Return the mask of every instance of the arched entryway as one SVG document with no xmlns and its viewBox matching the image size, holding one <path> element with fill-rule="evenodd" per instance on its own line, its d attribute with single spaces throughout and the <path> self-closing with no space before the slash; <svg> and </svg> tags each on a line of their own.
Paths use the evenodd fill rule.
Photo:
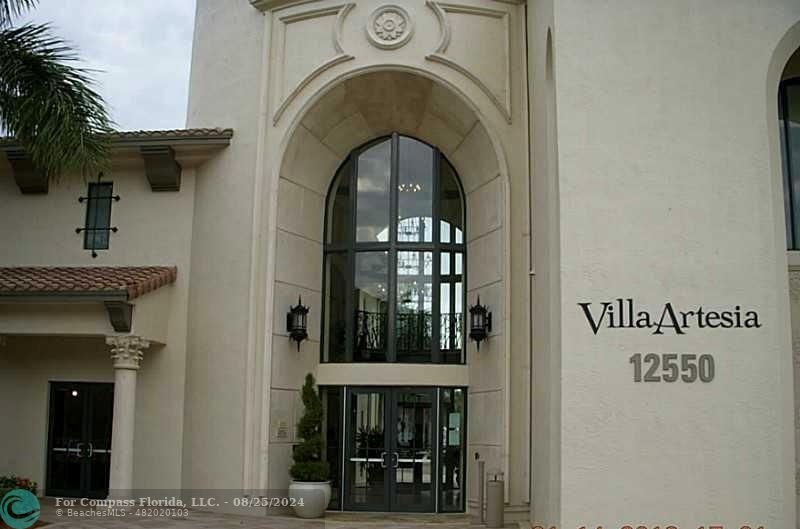
<svg viewBox="0 0 800 529">
<path fill-rule="evenodd" d="M 299 351 L 287 344 L 279 324 L 273 329 L 270 409 L 271 423 L 292 421 L 297 393 L 287 388 L 299 387 L 304 372 L 314 373 L 320 386 L 331 389 L 332 404 L 346 410 L 351 403 L 362 411 L 384 409 L 384 420 L 413 412 L 421 417 L 431 409 L 427 422 L 433 446 L 439 446 L 441 429 L 450 429 L 443 439 L 458 447 L 459 471 L 444 472 L 442 464 L 455 465 L 437 449 L 429 463 L 411 464 L 400 481 L 393 478 L 390 492 L 421 479 L 442 479 L 449 493 L 446 498 L 431 487 L 431 501 L 394 501 L 399 510 L 462 511 L 478 494 L 466 476 L 466 454 L 477 455 L 492 469 L 501 473 L 507 466 L 508 418 L 507 395 L 508 351 L 505 337 L 509 255 L 507 250 L 508 182 L 505 162 L 479 114 L 454 91 L 431 78 L 406 71 L 376 71 L 353 76 L 328 89 L 305 112 L 290 133 L 281 164 L 277 201 L 274 296 L 275 314 L 279 314 L 300 295 L 311 308 L 308 340 Z M 450 349 L 429 345 L 400 361 L 397 346 L 385 349 L 395 362 L 373 362 L 380 354 L 356 355 L 355 337 L 344 345 L 342 362 L 324 361 L 325 336 L 323 320 L 325 255 L 337 250 L 360 253 L 364 244 L 382 244 L 378 241 L 353 241 L 353 248 L 332 246 L 325 236 L 325 203 L 337 174 L 342 178 L 343 159 L 386 141 L 391 160 L 394 145 L 399 157 L 403 141 L 431 155 L 431 162 L 450 170 L 464 218 L 458 234 L 452 230 L 444 244 L 440 227 L 439 240 L 404 242 L 375 249 L 396 254 L 403 251 L 440 256 L 446 251 L 453 262 L 459 257 L 464 271 L 460 290 L 448 293 L 461 299 L 457 307 L 461 313 L 478 299 L 493 309 L 493 333 L 478 355 L 474 343 L 460 343 Z M 270 475 L 281 477 L 291 461 L 291 444 L 276 441 L 271 444 Z M 372 211 L 389 219 L 400 197 L 390 192 L 385 211 L 373 204 Z M 363 504 L 366 510 L 383 510 L 387 504 L 383 497 Z M 389 185 L 405 185 L 390 169 Z M 389 231 L 404 226 L 402 220 L 386 223 Z M 457 278 L 458 274 L 437 274 L 440 290 L 443 278 Z M 399 464 L 391 458 L 374 463 L 378 466 Z M 397 244 L 417 244 L 431 248 L 399 248 Z M 468 403 L 471 420 L 461 426 Z M 331 450 L 332 458 L 346 456 L 342 450 Z M 437 212 L 431 219 L 441 218 L 441 200 Z M 337 505 L 353 507 L 346 499 Z"/>
</svg>

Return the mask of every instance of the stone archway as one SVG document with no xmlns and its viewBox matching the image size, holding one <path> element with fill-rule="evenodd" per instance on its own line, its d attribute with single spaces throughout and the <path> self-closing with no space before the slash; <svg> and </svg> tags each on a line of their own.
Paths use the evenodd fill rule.
<svg viewBox="0 0 800 529">
<path fill-rule="evenodd" d="M 470 396 L 470 417 L 484 417 L 481 422 L 468 425 L 470 436 L 466 453 L 480 452 L 490 469 L 506 470 L 508 454 L 507 362 L 509 357 L 505 317 L 508 296 L 507 207 L 507 179 L 502 158 L 479 116 L 455 93 L 435 80 L 405 71 L 375 71 L 346 79 L 325 92 L 304 114 L 288 137 L 279 175 L 275 252 L 273 345 L 270 383 L 273 388 L 298 388 L 305 372 L 314 372 L 319 362 L 320 310 L 310 312 L 309 339 L 299 352 L 285 340 L 285 330 L 278 320 L 289 303 L 296 303 L 299 294 L 311 307 L 321 307 L 323 221 L 326 195 L 337 168 L 352 149 L 370 140 L 394 132 L 418 138 L 440 149 L 460 175 L 466 199 L 468 264 L 467 297 L 472 303 L 477 296 L 494 310 L 493 339 L 481 345 L 481 355 L 476 354 L 474 342 L 467 349 L 467 366 L 470 387 L 480 389 Z M 290 424 L 297 404 L 296 391 L 282 390 L 270 392 L 270 423 L 283 422 Z M 282 489 L 290 458 L 290 445 L 270 441 L 270 488 Z M 474 498 L 474 491 L 468 491 L 469 498 Z"/>
</svg>

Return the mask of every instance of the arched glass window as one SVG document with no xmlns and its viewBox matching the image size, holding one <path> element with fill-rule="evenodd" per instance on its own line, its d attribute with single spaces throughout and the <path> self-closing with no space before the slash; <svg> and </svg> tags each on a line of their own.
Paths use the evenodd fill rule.
<svg viewBox="0 0 800 529">
<path fill-rule="evenodd" d="M 463 363 L 463 312 L 465 296 L 465 251 L 463 194 L 455 170 L 437 149 L 412 138 L 395 134 L 370 143 L 352 153 L 339 169 L 329 192 L 326 207 L 324 283 L 325 298 L 322 361 L 327 362 L 420 362 Z"/>
<path fill-rule="evenodd" d="M 800 77 L 785 80 L 781 83 L 779 91 L 779 110 L 781 145 L 781 152 L 783 165 L 785 213 L 787 240 L 787 246 L 789 250 L 800 250 Z"/>
</svg>

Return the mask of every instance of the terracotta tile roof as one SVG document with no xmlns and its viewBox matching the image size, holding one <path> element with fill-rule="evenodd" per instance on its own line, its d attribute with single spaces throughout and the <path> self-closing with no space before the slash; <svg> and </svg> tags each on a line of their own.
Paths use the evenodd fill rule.
<svg viewBox="0 0 800 529">
<path fill-rule="evenodd" d="M 230 128 L 190 128 L 186 129 L 152 130 L 120 131 L 114 131 L 105 135 L 112 146 L 120 144 L 124 145 L 141 142 L 168 142 L 175 141 L 183 143 L 228 143 L 233 136 L 234 131 Z M 17 140 L 12 137 L 0 137 L 0 146 L 9 149 L 18 147 Z"/>
<path fill-rule="evenodd" d="M 233 136 L 233 129 L 229 128 L 193 128 L 191 129 L 148 130 L 124 131 L 115 131 L 107 135 L 111 139 L 133 138 L 140 139 L 140 138 L 157 139 L 175 137 L 185 138 L 217 136 L 229 138 Z"/>
<path fill-rule="evenodd" d="M 182 129 L 160 130 L 118 130 L 107 135 L 112 144 L 119 141 L 166 140 L 230 140 L 233 136 L 233 129 L 213 128 L 205 129 Z"/>
<path fill-rule="evenodd" d="M 0 296 L 48 295 L 93 294 L 126 294 L 129 300 L 138 297 L 175 281 L 177 276 L 177 266 L 88 266 L 86 267 L 0 267 Z"/>
</svg>

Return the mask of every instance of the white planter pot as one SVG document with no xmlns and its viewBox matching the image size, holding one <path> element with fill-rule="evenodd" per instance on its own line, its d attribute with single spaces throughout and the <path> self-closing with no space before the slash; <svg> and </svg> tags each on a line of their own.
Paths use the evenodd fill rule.
<svg viewBox="0 0 800 529">
<path fill-rule="evenodd" d="M 329 504 L 331 496 L 331 487 L 330 482 L 308 482 L 292 481 L 289 487 L 289 497 L 292 498 L 294 504 L 293 509 L 297 516 L 303 518 L 317 518 L 322 517 Z"/>
</svg>

